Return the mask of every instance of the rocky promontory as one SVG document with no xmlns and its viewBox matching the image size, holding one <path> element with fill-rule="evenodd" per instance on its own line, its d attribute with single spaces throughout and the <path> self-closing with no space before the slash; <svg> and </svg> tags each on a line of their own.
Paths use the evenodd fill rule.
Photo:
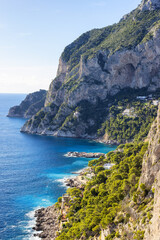
<svg viewBox="0 0 160 240">
<path fill-rule="evenodd" d="M 83 34 L 72 43 L 65 48 L 60 58 L 57 74 L 56 78 L 51 82 L 45 102 L 45 106 L 40 112 L 36 114 L 22 127 L 21 131 L 26 133 L 68 137 L 77 137 L 95 139 L 97 138 L 97 132 L 109 117 L 108 110 L 110 104 L 112 105 L 111 99 L 118 98 L 118 94 L 125 96 L 131 89 L 134 92 L 145 88 L 147 92 L 153 92 L 160 88 L 160 83 L 159 79 L 160 73 L 160 12 L 158 0 L 151 0 L 145 1 L 143 0 L 140 6 L 124 17 L 116 24 L 100 29 L 94 29 Z"/>
<path fill-rule="evenodd" d="M 51 240 L 52 238 L 52 240 L 56 239 L 57 234 L 56 236 L 58 229 L 59 231 L 59 223 L 58 218 L 60 214 L 60 212 L 56 207 L 55 205 L 52 206 L 45 208 L 38 209 L 35 213 L 36 221 L 36 226 L 32 228 L 35 230 L 40 233 L 33 234 L 35 235 L 33 236 L 37 236 L 42 239 Z"/>
<path fill-rule="evenodd" d="M 24 100 L 23 100 L 19 106 L 15 106 L 10 108 L 7 116 L 10 117 L 14 117 L 29 118 L 33 116 L 35 114 L 43 107 L 44 107 L 45 100 L 47 93 L 47 91 L 45 90 L 41 90 L 36 92 L 28 94 Z"/>
</svg>

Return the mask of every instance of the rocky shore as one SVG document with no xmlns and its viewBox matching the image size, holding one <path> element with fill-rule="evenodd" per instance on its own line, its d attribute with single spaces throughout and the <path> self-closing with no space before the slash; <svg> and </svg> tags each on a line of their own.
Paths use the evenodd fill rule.
<svg viewBox="0 0 160 240">
<path fill-rule="evenodd" d="M 33 235 L 36 237 L 36 236 L 42 239 L 49 240 L 53 239 L 52 240 L 56 239 L 57 234 L 56 236 L 58 229 L 59 231 L 59 224 L 58 217 L 60 216 L 60 212 L 58 208 L 57 209 L 55 205 L 45 208 L 37 209 L 39 210 L 35 211 L 35 217 L 37 218 L 36 221 L 36 226 L 32 228 L 37 231 L 37 233 Z"/>
<path fill-rule="evenodd" d="M 77 157 L 92 158 L 98 158 L 102 156 L 106 156 L 105 155 L 104 153 L 93 153 L 79 152 L 69 152 L 64 156 L 71 157 Z"/>
<path fill-rule="evenodd" d="M 52 205 L 52 206 L 46 208 L 42 208 L 35 211 L 36 223 L 35 227 L 33 227 L 33 230 L 37 231 L 37 233 L 33 235 L 42 239 L 49 240 L 55 240 L 57 236 L 57 232 L 61 229 L 61 223 L 59 220 L 59 216 L 61 216 L 63 212 L 63 208 L 59 209 L 56 205 Z M 89 168 L 85 168 L 78 172 L 78 175 L 67 179 L 65 181 L 66 186 L 71 187 L 76 187 L 82 189 L 84 188 L 84 184 L 86 184 L 87 180 L 92 178 L 94 175 L 91 168 L 87 167 Z"/>
<path fill-rule="evenodd" d="M 78 171 L 78 176 L 69 178 L 65 180 L 65 183 L 67 187 L 76 187 L 82 189 L 83 189 L 85 184 L 87 183 L 88 179 L 91 179 L 94 175 L 94 173 L 93 173 L 91 168 L 87 167 L 89 168 L 86 168 L 82 169 L 79 173 Z"/>
<path fill-rule="evenodd" d="M 39 111 L 40 111 L 41 108 L 44 107 L 45 99 L 48 91 L 40 89 L 42 90 L 37 91 L 33 93 L 28 94 L 24 100 L 20 103 L 20 105 L 12 107 L 9 110 L 7 117 L 13 117 L 26 118 L 30 118 Z"/>
</svg>

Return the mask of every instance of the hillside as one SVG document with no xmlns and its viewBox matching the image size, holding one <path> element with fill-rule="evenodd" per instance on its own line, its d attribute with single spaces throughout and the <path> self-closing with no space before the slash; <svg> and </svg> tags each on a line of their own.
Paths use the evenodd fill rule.
<svg viewBox="0 0 160 240">
<path fill-rule="evenodd" d="M 160 177 L 160 123 L 160 104 L 156 119 L 152 125 L 147 138 L 145 142 L 137 143 L 128 143 L 124 145 L 119 145 L 115 151 L 109 152 L 106 156 L 102 156 L 98 159 L 91 160 L 88 164 L 89 168 L 83 171 L 77 179 L 78 183 L 74 184 L 68 189 L 66 194 L 59 198 L 57 203 L 50 207 L 36 211 L 37 221 L 36 229 L 42 231 L 36 235 L 44 239 L 69 240 L 81 239 L 79 240 L 119 240 L 117 239 L 126 240 L 160 240 L 160 231 L 159 227 L 160 221 L 160 196 L 159 198 L 160 185 L 159 181 Z M 106 168 L 107 163 L 112 163 L 111 168 Z"/>
<path fill-rule="evenodd" d="M 109 108 L 120 94 L 122 99 L 130 91 L 135 97 L 144 94 L 148 96 L 160 88 L 160 46 L 159 42 L 160 32 L 160 16 L 159 1 L 150 0 L 146 1 L 142 1 L 141 5 L 136 9 L 122 18 L 119 23 L 100 29 L 95 29 L 83 34 L 75 41 L 66 47 L 59 60 L 59 65 L 56 78 L 51 82 L 45 102 L 45 106 L 37 113 L 22 127 L 21 131 L 36 134 L 41 134 L 57 136 L 92 138 L 98 138 L 97 132 L 109 118 Z"/>
<path fill-rule="evenodd" d="M 35 213 L 38 217 L 37 224 L 35 229 L 43 231 L 37 235 L 44 239 L 71 240 L 79 239 L 88 240 L 116 240 L 120 239 L 126 240 L 130 239 L 143 240 L 160 240 L 160 234 L 159 226 L 160 202 L 159 196 L 160 186 L 159 182 L 160 168 L 160 115 L 160 104 L 159 106 L 156 118 L 152 125 L 147 138 L 145 142 L 135 143 L 130 143 L 119 145 L 115 151 L 109 152 L 106 156 L 102 156 L 98 159 L 91 160 L 88 164 L 89 168 L 83 171 L 78 178 L 79 184 L 74 184 L 67 190 L 67 194 L 62 196 L 54 206 L 39 210 Z M 107 170 L 106 165 L 112 163 L 111 168 Z M 53 217 L 53 222 L 50 221 Z"/>
<path fill-rule="evenodd" d="M 64 225 L 59 235 L 56 239 L 58 240 L 79 239 L 116 240 L 121 239 L 126 240 L 130 239 L 143 240 L 160 240 L 160 231 L 159 227 L 160 221 L 159 217 L 160 211 L 160 199 L 159 195 L 160 187 L 159 181 L 160 169 L 160 142 L 159 138 L 160 134 L 160 105 L 159 107 L 156 120 L 153 123 L 147 138 L 148 142 L 136 144 L 131 143 L 119 146 L 116 151 L 108 153 L 106 157 L 101 157 L 97 160 L 93 160 L 89 162 L 89 166 L 92 170 L 93 175 L 90 180 L 85 172 L 83 178 L 88 179 L 84 187 L 74 188 L 68 189 L 68 196 L 70 200 L 68 204 L 67 218 L 68 220 Z M 109 170 L 104 168 L 106 163 L 115 163 Z M 61 205 L 60 200 L 57 205 Z"/>
</svg>

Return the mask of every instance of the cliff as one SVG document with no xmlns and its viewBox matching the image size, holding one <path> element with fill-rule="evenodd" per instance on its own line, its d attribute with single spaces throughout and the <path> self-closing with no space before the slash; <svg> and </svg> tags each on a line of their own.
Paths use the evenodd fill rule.
<svg viewBox="0 0 160 240">
<path fill-rule="evenodd" d="M 146 140 L 149 144 L 143 143 L 136 144 L 131 143 L 119 146 L 116 150 L 89 162 L 89 168 L 84 170 L 76 179 L 69 179 L 67 182 L 70 187 L 62 198 L 59 198 L 57 203 L 53 206 L 36 212 L 37 221 L 35 229 L 42 232 L 35 235 L 45 239 L 52 239 L 63 240 L 73 239 L 109 240 L 113 239 L 134 240 L 134 239 L 141 240 L 160 240 L 160 194 L 160 142 L 159 138 L 160 134 L 160 105 L 159 105 L 157 117 L 151 127 L 150 131 Z M 109 163 L 115 163 L 110 165 L 110 168 L 104 168 Z"/>
<path fill-rule="evenodd" d="M 143 11 L 151 10 L 155 10 L 160 8 L 160 1 L 158 0 L 142 0 L 142 2 L 139 8 Z"/>
<path fill-rule="evenodd" d="M 16 117 L 29 118 L 33 116 L 35 114 L 43 107 L 44 107 L 45 100 L 47 93 L 47 91 L 45 90 L 41 90 L 36 92 L 28 94 L 24 100 L 23 100 L 19 106 L 15 106 L 10 108 L 7 116 L 10 117 Z"/>
<path fill-rule="evenodd" d="M 144 240 L 151 240 L 149 239 L 155 240 L 159 240 L 160 238 L 160 186 L 160 104 L 159 106 L 157 118 L 152 125 L 151 129 L 148 136 L 149 144 L 149 146 L 144 158 L 143 162 L 141 178 L 140 179 L 140 184 L 143 183 L 148 189 L 152 189 L 154 192 L 154 198 L 153 211 L 152 213 L 153 217 L 152 217 L 148 226 L 145 231 Z"/>
<path fill-rule="evenodd" d="M 160 177 L 160 103 L 157 112 L 157 117 L 154 122 L 153 122 L 148 135 L 145 141 L 148 142 L 148 147 L 143 157 L 142 163 L 142 167 L 139 181 L 137 190 L 132 195 L 131 192 L 127 191 L 127 185 L 126 188 L 125 197 L 121 204 L 120 211 L 115 218 L 114 225 L 112 222 L 112 230 L 110 227 L 103 229 L 101 233 L 101 237 L 96 239 L 113 239 L 117 240 L 121 237 L 126 240 L 130 239 L 145 240 L 160 240 Z M 121 214 L 123 220 L 119 222 L 116 222 Z M 133 176 L 131 173 L 130 178 L 133 182 Z M 139 169 L 138 164 L 136 167 L 137 171 Z M 125 216 L 129 216 L 126 221 Z M 133 169 L 130 171 L 133 173 Z M 113 233 L 116 232 L 116 234 Z"/>
<path fill-rule="evenodd" d="M 78 39 L 66 47 L 59 60 L 59 65 L 56 78 L 51 82 L 45 102 L 45 106 L 40 112 L 35 115 L 22 127 L 22 131 L 35 134 L 44 134 L 48 135 L 72 137 L 97 138 L 97 131 L 108 117 L 107 109 L 112 97 L 123 90 L 128 88 L 136 90 L 144 88 L 148 91 L 153 92 L 160 87 L 160 83 L 159 79 L 160 73 L 160 44 L 159 40 L 160 34 L 160 18 L 159 1 L 143 1 L 138 8 L 122 18 L 119 23 L 100 29 L 94 29 L 81 35 Z M 154 7 L 145 7 L 145 6 L 151 2 Z"/>
</svg>

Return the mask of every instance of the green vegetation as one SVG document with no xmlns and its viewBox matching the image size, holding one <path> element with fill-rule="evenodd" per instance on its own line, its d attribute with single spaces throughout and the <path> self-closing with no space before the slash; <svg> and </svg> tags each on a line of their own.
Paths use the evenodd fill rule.
<svg viewBox="0 0 160 240">
<path fill-rule="evenodd" d="M 144 89 L 137 90 L 129 88 L 127 88 L 120 91 L 117 95 L 113 96 L 109 96 L 109 99 L 105 101 L 98 99 L 94 105 L 86 100 L 81 101 L 75 109 L 72 109 L 72 113 L 66 118 L 60 129 L 64 131 L 70 128 L 75 129 L 83 122 L 86 126 L 85 132 L 90 136 L 95 135 L 97 130 L 99 136 L 103 136 L 106 132 L 110 140 L 114 140 L 119 143 L 121 143 L 134 140 L 138 142 L 142 141 L 147 135 L 149 131 L 151 124 L 155 118 L 157 114 L 157 106 L 153 106 L 152 101 L 141 101 L 137 99 L 137 95 L 149 95 L 149 92 Z M 123 115 L 125 109 L 131 109 L 131 116 Z M 158 89 L 155 95 L 156 100 L 160 96 L 160 92 L 159 93 Z M 77 110 L 79 114 L 78 118 L 73 117 L 73 115 Z M 104 120 L 109 119 L 106 121 Z"/>
<path fill-rule="evenodd" d="M 136 46 L 140 43 L 151 39 L 153 34 L 149 33 L 153 26 L 155 27 L 160 19 L 160 11 L 158 10 L 147 12 L 142 12 L 137 9 L 129 14 L 117 24 L 100 29 L 94 29 L 83 34 L 76 40 L 65 48 L 64 52 L 62 53 L 62 57 L 65 61 L 69 63 L 72 68 L 78 64 L 81 58 L 87 59 L 92 57 L 100 50 L 107 50 L 110 55 L 119 50 L 124 49 L 130 49 Z"/>
<path fill-rule="evenodd" d="M 39 112 L 35 114 L 34 119 L 34 127 L 36 127 L 36 128 L 40 125 L 41 121 L 45 116 L 45 114 L 43 110 L 40 110 Z M 29 126 L 33 123 L 33 122 L 32 118 L 26 123 L 28 127 Z"/>
<path fill-rule="evenodd" d="M 156 116 L 157 111 L 157 107 L 154 106 L 150 104 L 146 105 L 142 103 L 138 102 L 139 103 L 134 102 L 136 103 L 132 103 L 132 105 L 127 104 L 127 108 L 130 108 L 134 106 L 134 112 L 135 116 L 127 116 L 122 114 L 122 111 L 118 114 L 114 114 L 113 106 L 110 110 L 111 114 L 113 113 L 112 117 L 106 123 L 106 130 L 110 138 L 111 139 L 116 140 L 120 143 L 126 140 L 133 140 L 140 141 L 144 139 L 147 135 L 149 131 L 151 124 L 155 118 Z"/>
<path fill-rule="evenodd" d="M 70 197 L 69 208 L 66 217 L 68 221 L 62 228 L 56 240 L 90 239 L 101 234 L 102 229 L 110 229 L 110 233 L 105 239 L 110 240 L 116 238 L 125 239 L 129 239 L 129 233 L 124 229 L 119 231 L 118 226 L 124 224 L 129 226 L 132 239 L 143 239 L 144 235 L 144 231 L 136 227 L 140 221 L 143 226 L 151 220 L 152 216 L 151 212 L 152 208 L 151 203 L 154 194 L 142 183 L 138 189 L 141 172 L 143 156 L 147 149 L 147 143 L 142 143 L 149 131 L 151 125 L 157 114 L 157 106 L 153 106 L 152 101 L 141 101 L 136 98 L 139 95 L 150 95 L 145 89 L 138 90 L 132 89 L 124 89 L 113 97 L 111 96 L 103 102 L 98 100 L 94 106 L 85 100 L 80 102 L 77 109 L 73 109 L 62 125 L 62 130 L 69 128 L 69 124 L 76 127 L 83 122 L 89 127 L 85 132 L 91 135 L 99 128 L 98 132 L 101 137 L 106 132 L 110 140 L 114 140 L 119 143 L 129 142 L 133 141 L 132 143 L 122 144 L 114 151 L 107 154 L 107 158 L 103 157 L 90 161 L 88 165 L 92 169 L 93 177 L 87 181 L 86 185 L 82 189 L 76 188 L 70 188 L 67 192 Z M 155 26 L 155 22 L 160 20 L 160 11 L 142 12 L 135 10 L 124 19 L 117 24 L 101 29 L 95 29 L 84 34 L 74 42 L 66 48 L 61 57 L 71 66 L 72 77 L 65 82 L 63 87 L 67 88 L 69 92 L 76 89 L 80 81 L 88 81 L 88 79 L 81 79 L 77 78 L 77 67 L 81 58 L 84 62 L 100 50 L 107 50 L 110 55 L 121 49 L 130 49 L 141 43 L 149 40 L 153 37 L 151 29 Z M 104 66 L 103 55 L 99 53 L 98 60 L 103 71 Z M 111 169 L 104 169 L 104 163 L 114 163 Z M 74 117 L 75 110 L 79 113 L 78 118 Z M 133 213 L 133 208 L 136 214 L 136 218 Z M 98 82 L 93 82 L 98 85 Z"/>
<path fill-rule="evenodd" d="M 122 143 L 126 141 L 133 141 L 139 142 L 145 139 L 149 131 L 151 124 L 157 115 L 157 106 L 154 106 L 151 101 L 140 101 L 136 99 L 132 94 L 132 99 L 127 97 L 121 99 L 120 96 L 115 101 L 109 109 L 109 114 L 110 118 L 105 122 L 102 125 L 98 132 L 99 135 L 104 135 L 106 131 L 109 138 L 109 139 L 114 140 L 119 143 Z M 126 114 L 125 110 L 129 111 Z"/>
<path fill-rule="evenodd" d="M 139 240 L 143 240 L 144 236 L 144 232 L 146 231 L 142 231 L 138 230 L 139 231 L 135 232 L 134 239 Z"/>
<path fill-rule="evenodd" d="M 82 121 L 86 126 L 85 133 L 86 133 L 91 136 L 96 133 L 96 130 L 100 128 L 106 117 L 108 113 L 108 110 L 106 110 L 106 102 L 104 102 L 100 100 L 98 100 L 96 104 L 92 105 L 89 101 L 85 100 L 82 100 L 75 109 L 73 109 L 70 115 L 64 119 L 64 121 L 61 126 L 60 129 L 60 130 L 67 131 L 68 129 L 72 129 L 74 133 L 74 130 L 75 132 L 77 128 L 82 125 Z M 75 111 L 76 112 L 78 112 L 79 116 L 77 117 L 74 116 Z M 61 108 L 58 110 L 61 111 Z M 57 113 L 56 117 L 58 115 Z"/>
<path fill-rule="evenodd" d="M 111 152 L 107 154 L 107 160 L 103 157 L 89 162 L 89 166 L 91 166 L 95 175 L 92 179 L 88 181 L 84 189 L 72 188 L 68 189 L 68 193 L 71 197 L 69 211 L 67 215 L 69 221 L 63 228 L 56 240 L 67 240 L 85 238 L 83 239 L 88 239 L 93 236 L 97 236 L 101 233 L 101 228 L 106 228 L 112 226 L 113 229 L 110 235 L 108 235 L 106 239 L 112 239 L 121 235 L 117 232 L 116 227 L 118 223 L 122 222 L 128 223 L 130 216 L 129 212 L 122 212 L 122 201 L 127 195 L 127 198 L 132 199 L 137 190 L 139 178 L 141 173 L 142 162 L 143 156 L 147 148 L 147 144 L 140 143 L 138 144 L 125 144 L 122 151 Z M 109 170 L 104 170 L 103 165 L 107 162 L 113 162 L 116 164 Z M 142 186 L 142 192 L 144 192 L 145 186 Z M 139 236 L 143 236 L 141 231 Z M 135 236 L 139 233 L 136 231 Z"/>
</svg>

